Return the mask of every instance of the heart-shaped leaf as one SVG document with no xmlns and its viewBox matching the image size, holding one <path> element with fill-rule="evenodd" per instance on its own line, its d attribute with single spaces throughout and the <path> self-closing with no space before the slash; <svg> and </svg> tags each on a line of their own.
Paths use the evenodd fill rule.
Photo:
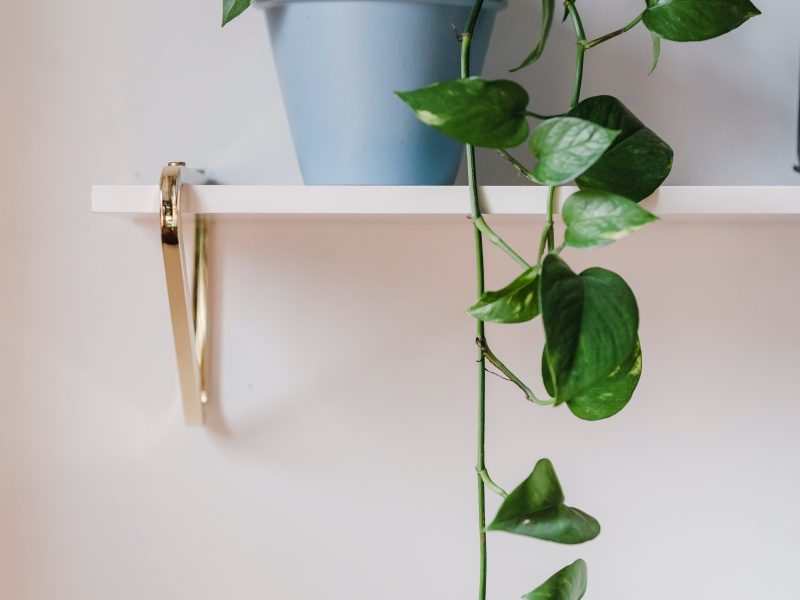
<svg viewBox="0 0 800 600">
<path fill-rule="evenodd" d="M 252 4 L 252 0 L 223 0 L 223 12 L 222 25 L 224 26 L 242 13 Z"/>
<path fill-rule="evenodd" d="M 653 193 L 665 180 L 672 168 L 673 151 L 665 142 L 649 129 L 617 99 L 610 96 L 597 96 L 585 99 L 569 112 L 569 116 L 584 119 L 621 132 L 609 150 L 590 168 L 577 179 L 578 187 L 600 189 L 613 192 L 638 202 Z"/>
<path fill-rule="evenodd" d="M 519 323 L 531 320 L 539 314 L 538 290 L 539 284 L 539 267 L 531 267 L 501 290 L 485 292 L 471 308 L 467 309 L 470 315 L 483 321 L 502 323 Z"/>
<path fill-rule="evenodd" d="M 604 380 L 584 392 L 580 393 L 567 402 L 567 406 L 574 415 L 582 419 L 592 421 L 609 418 L 622 410 L 630 400 L 639 382 L 642 370 L 642 354 L 638 340 L 633 354 Z M 548 359 L 546 347 L 542 356 L 542 375 L 546 390 L 551 395 L 555 394 L 552 373 Z"/>
<path fill-rule="evenodd" d="M 556 186 L 575 179 L 589 169 L 604 153 L 612 144 L 620 132 L 597 124 L 585 119 L 570 116 L 550 119 L 540 124 L 533 133 L 530 142 L 531 153 L 540 160 L 532 172 L 535 179 L 545 185 Z"/>
<path fill-rule="evenodd" d="M 538 44 L 533 50 L 519 66 L 511 70 L 512 72 L 517 71 L 531 64 L 540 58 L 544 50 L 551 28 L 553 20 L 553 16 L 555 5 L 555 0 L 542 0 L 542 21 L 540 37 Z"/>
<path fill-rule="evenodd" d="M 570 246 L 578 248 L 589 248 L 607 245 L 627 235 L 637 229 L 657 219 L 656 217 L 629 199 L 607 191 L 586 189 L 575 193 L 567 199 L 562 210 L 562 217 L 568 227 L 565 234 L 565 241 Z"/>
<path fill-rule="evenodd" d="M 523 600 L 581 600 L 585 595 L 588 579 L 588 570 L 585 561 L 579 559 L 552 576 L 543 584 L 527 595 L 523 596 Z"/>
<path fill-rule="evenodd" d="M 550 368 L 554 385 L 556 404 L 569 401 L 607 379 L 635 351 L 639 318 L 637 303 L 632 291 L 620 276 L 608 270 L 596 267 L 585 270 L 579 275 L 575 274 L 559 256 L 551 254 L 544 259 L 542 268 L 540 300 Z"/>
<path fill-rule="evenodd" d="M 762 13 L 748 0 L 647 0 L 647 8 L 644 13 L 643 22 L 650 31 L 666 39 L 681 42 L 706 40 L 723 35 L 738 27 L 751 18 Z"/>
<path fill-rule="evenodd" d="M 637 340 L 636 348 L 633 354 L 606 379 L 585 392 L 579 394 L 566 403 L 573 414 L 582 419 L 592 421 L 608 418 L 620 412 L 627 404 L 631 398 L 638 384 L 642 370 L 642 355 L 640 345 Z"/>
<path fill-rule="evenodd" d="M 519 145 L 527 138 L 529 131 L 526 112 L 529 101 L 528 93 L 517 83 L 506 80 L 487 81 L 477 77 L 437 83 L 414 91 L 396 92 L 399 97 L 414 110 L 417 117 L 424 123 L 453 138 L 472 145 L 493 148 L 507 148 Z"/>
<path fill-rule="evenodd" d="M 600 532 L 600 525 L 593 517 L 577 509 L 564 505 L 564 495 L 552 464 L 547 458 L 538 461 L 531 475 L 505 498 L 494 520 L 487 529 L 513 533 L 564 544 L 575 544 L 594 539 Z"/>
</svg>

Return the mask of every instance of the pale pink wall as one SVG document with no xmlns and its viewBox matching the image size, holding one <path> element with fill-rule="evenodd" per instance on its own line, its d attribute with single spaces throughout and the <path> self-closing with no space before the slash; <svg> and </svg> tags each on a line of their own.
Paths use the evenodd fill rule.
<svg viewBox="0 0 800 600">
<path fill-rule="evenodd" d="M 215 225 L 212 254 L 214 404 L 208 430 L 188 430 L 181 421 L 155 222 L 89 213 L 90 185 L 155 181 L 162 163 L 180 158 L 210 168 L 226 182 L 292 182 L 298 177 L 260 21 L 252 16 L 219 33 L 215 3 L 146 1 L 136 3 L 4 4 L 1 9 L 0 251 L 0 598 L 47 600 L 174 598 L 469 598 L 474 592 L 473 371 L 472 324 L 463 312 L 472 292 L 469 224 L 461 219 L 222 220 Z M 695 598 L 791 597 L 800 528 L 796 390 L 800 237 L 797 220 L 666 221 L 592 257 L 625 275 L 640 294 L 646 371 L 639 394 L 626 412 L 600 425 L 577 422 L 566 411 L 530 408 L 506 382 L 490 379 L 489 462 L 497 481 L 510 488 L 545 454 L 555 461 L 570 501 L 598 515 L 605 528 L 600 540 L 582 548 L 565 548 L 499 534 L 492 537 L 492 598 L 515 597 L 578 555 L 589 561 L 592 598 L 621 600 Z M 700 141 L 676 127 L 672 140 L 685 154 L 673 183 L 697 183 L 694 162 L 706 165 L 711 183 L 794 183 L 779 164 L 790 145 L 785 138 L 795 84 L 761 66 L 796 61 L 796 5 L 786 0 L 730 45 L 711 46 L 702 56 L 724 82 L 708 82 L 692 111 L 718 107 L 712 134 Z M 667 119 L 672 106 L 697 99 L 668 85 L 692 60 L 670 48 L 647 94 L 656 119 Z M 540 334 L 534 327 L 491 328 L 496 347 L 520 370 L 536 371 Z M 755 102 L 769 126 L 755 153 L 741 154 L 726 126 L 737 127 L 742 102 Z M 533 250 L 538 225 L 533 219 L 496 221 L 515 243 Z M 514 264 L 490 251 L 490 285 L 499 285 L 514 274 Z M 729 49 L 741 52 L 747 39 L 747 83 L 732 83 Z M 510 51 L 508 38 L 496 43 L 489 65 L 497 75 Z M 507 11 L 497 26 L 513 28 L 526 12 L 523 7 Z M 706 152 L 708 144 L 734 156 L 732 165 Z M 708 72 L 701 67 L 679 76 L 706 83 Z M 752 162 L 753 180 L 741 167 Z"/>
</svg>

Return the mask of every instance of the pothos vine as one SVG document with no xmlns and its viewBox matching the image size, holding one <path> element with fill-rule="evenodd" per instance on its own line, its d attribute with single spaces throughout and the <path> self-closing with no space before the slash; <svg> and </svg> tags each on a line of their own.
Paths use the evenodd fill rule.
<svg viewBox="0 0 800 600">
<path fill-rule="evenodd" d="M 477 301 L 468 311 L 476 320 L 476 340 L 478 347 L 478 404 L 477 483 L 479 539 L 479 600 L 487 598 L 487 531 L 503 531 L 564 544 L 579 544 L 593 539 L 601 532 L 598 520 L 578 509 L 568 507 L 554 468 L 548 459 L 538 461 L 529 477 L 508 494 L 490 478 L 485 461 L 486 363 L 492 364 L 535 405 L 565 405 L 581 420 L 608 419 L 625 407 L 638 384 L 642 370 L 642 354 L 638 336 L 639 312 L 633 292 L 618 274 L 597 266 L 575 274 L 561 256 L 564 247 L 589 248 L 604 246 L 657 219 L 637 203 L 653 193 L 664 181 L 672 168 L 673 150 L 612 95 L 580 99 L 586 52 L 642 24 L 653 34 L 653 70 L 658 63 L 661 39 L 680 42 L 709 40 L 735 29 L 761 12 L 748 0 L 644 0 L 645 9 L 625 26 L 594 39 L 588 39 L 575 0 L 564 0 L 564 21 L 570 18 L 576 37 L 575 79 L 567 112 L 549 118 L 530 110 L 528 93 L 509 79 L 490 81 L 470 76 L 470 47 L 484 0 L 475 0 L 461 36 L 461 78 L 398 94 L 424 123 L 465 143 L 471 213 L 475 242 Z M 545 221 L 534 262 L 529 263 L 492 229 L 481 214 L 474 147 L 494 148 L 518 171 L 533 182 L 548 187 Z M 540 398 L 518 375 L 511 371 L 489 347 L 484 323 L 523 323 L 541 315 L 545 336 L 541 373 L 548 398 Z M 581 600 L 587 588 L 587 564 L 579 558 L 523 597 L 527 600 Z M 484 290 L 484 237 L 517 262 L 523 273 L 499 291 Z M 555 11 L 555 0 L 542 0 L 542 27 L 537 45 L 513 72 L 538 61 L 546 46 Z M 555 246 L 554 213 L 558 187 L 574 180 L 579 189 L 563 203 L 564 241 Z M 246 10 L 254 0 L 223 0 L 223 25 Z M 501 495 L 503 501 L 494 520 L 486 526 L 485 489 Z M 532 169 L 507 152 L 527 140 L 536 164 Z M 542 121 L 530 135 L 528 118 Z"/>
<path fill-rule="evenodd" d="M 653 68 L 658 64 L 661 39 L 680 42 L 707 40 L 729 32 L 761 12 L 748 0 L 645 0 L 646 8 L 624 27 L 594 39 L 588 39 L 575 0 L 564 0 L 564 20 L 571 19 L 576 39 L 575 78 L 568 111 L 550 119 L 530 110 L 528 93 L 509 79 L 490 81 L 470 76 L 470 47 L 484 0 L 475 0 L 461 38 L 461 78 L 398 94 L 424 123 L 465 143 L 471 218 L 474 225 L 477 301 L 468 311 L 476 320 L 476 340 L 478 347 L 478 387 L 477 484 L 479 539 L 479 600 L 485 600 L 487 587 L 487 531 L 503 531 L 564 544 L 578 544 L 594 539 L 601 531 L 597 519 L 567 504 L 553 466 L 546 458 L 537 462 L 531 475 L 509 494 L 492 480 L 486 468 L 485 430 L 487 361 L 515 384 L 532 404 L 566 406 L 581 420 L 607 419 L 623 409 L 632 396 L 642 373 L 642 352 L 638 337 L 639 311 L 633 292 L 619 274 L 596 266 L 575 274 L 561 256 L 564 247 L 593 248 L 606 245 L 657 219 L 638 204 L 661 185 L 672 168 L 673 150 L 613 96 L 597 96 L 580 100 L 586 51 L 643 24 L 653 35 Z M 494 148 L 518 171 L 533 182 L 548 187 L 545 221 L 534 262 L 529 263 L 494 231 L 482 216 L 475 162 L 475 146 Z M 490 349 L 485 323 L 523 323 L 541 315 L 545 336 L 541 372 L 548 398 L 541 398 Z M 580 600 L 586 592 L 588 573 L 586 563 L 578 558 L 524 597 L 528 600 Z M 507 286 L 494 292 L 485 290 L 484 237 L 517 263 L 523 272 Z M 535 48 L 513 72 L 534 63 L 544 51 L 553 20 L 556 0 L 542 0 L 542 30 Z M 554 217 L 558 186 L 574 181 L 579 189 L 564 202 L 561 215 L 566 226 L 563 242 L 556 247 Z M 504 498 L 495 519 L 486 526 L 485 489 Z M 537 164 L 531 169 L 507 151 L 527 141 Z M 542 121 L 530 135 L 528 118 Z"/>
</svg>

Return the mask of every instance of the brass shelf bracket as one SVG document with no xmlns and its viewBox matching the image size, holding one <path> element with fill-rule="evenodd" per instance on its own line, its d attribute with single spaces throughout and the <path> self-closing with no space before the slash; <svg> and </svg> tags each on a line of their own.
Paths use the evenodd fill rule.
<svg viewBox="0 0 800 600">
<path fill-rule="evenodd" d="M 186 257 L 187 246 L 183 236 L 184 225 L 181 203 L 181 185 L 186 184 L 200 184 L 207 183 L 205 176 L 200 172 L 187 168 L 183 162 L 170 162 L 162 171 L 160 182 L 160 224 L 161 242 L 182 402 L 185 419 L 188 425 L 199 426 L 204 423 L 207 394 L 207 350 L 206 346 L 207 320 L 207 279 L 206 258 L 208 230 L 206 216 L 199 214 L 195 215 L 194 230 L 192 273 L 188 273 Z"/>
</svg>

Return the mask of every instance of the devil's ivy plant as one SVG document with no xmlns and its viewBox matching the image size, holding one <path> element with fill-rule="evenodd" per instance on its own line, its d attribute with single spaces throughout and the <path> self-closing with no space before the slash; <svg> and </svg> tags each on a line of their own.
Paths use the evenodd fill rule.
<svg viewBox="0 0 800 600">
<path fill-rule="evenodd" d="M 564 495 L 550 460 L 540 459 L 530 476 L 509 494 L 493 481 L 486 470 L 484 435 L 486 362 L 498 368 L 534 404 L 558 406 L 564 403 L 576 417 L 589 421 L 608 418 L 622 410 L 631 398 L 642 373 L 642 350 L 638 335 L 639 313 L 634 293 L 620 275 L 598 266 L 575 273 L 560 255 L 565 247 L 584 249 L 606 246 L 657 219 L 637 203 L 652 194 L 664 181 L 672 168 L 673 152 L 669 145 L 632 113 L 620 100 L 607 95 L 580 99 L 585 52 L 642 24 L 653 34 L 653 69 L 657 64 L 662 39 L 681 42 L 706 40 L 729 32 L 760 12 L 749 0 L 645 0 L 644 10 L 623 28 L 588 41 L 575 0 L 564 1 L 564 20 L 571 19 L 577 42 L 575 81 L 570 104 L 563 114 L 547 119 L 530 110 L 527 90 L 510 80 L 489 81 L 469 75 L 470 45 L 483 0 L 476 0 L 461 38 L 461 79 L 436 83 L 422 89 L 397 93 L 422 122 L 466 144 L 471 213 L 475 231 L 478 299 L 468 311 L 476 320 L 479 367 L 478 495 L 480 516 L 480 600 L 486 599 L 486 531 L 503 531 L 564 544 L 578 544 L 597 537 L 601 526 L 592 516 L 564 504 Z M 494 148 L 528 179 L 549 188 L 546 220 L 535 261 L 529 263 L 492 230 L 481 215 L 475 171 L 474 146 Z M 550 397 L 541 398 L 491 351 L 485 335 L 485 323 L 522 323 L 541 316 L 546 340 L 541 359 L 542 386 Z M 587 566 L 581 559 L 558 572 L 523 598 L 530 600 L 579 600 L 586 594 Z M 509 255 L 521 267 L 521 274 L 500 290 L 484 290 L 483 236 Z M 542 28 L 533 50 L 514 71 L 534 63 L 544 52 L 556 8 L 554 0 L 542 0 Z M 563 203 L 562 216 L 566 228 L 562 244 L 555 243 L 554 214 L 557 187 L 574 181 L 579 189 Z M 505 498 L 494 520 L 487 527 L 485 516 L 486 487 Z M 534 163 L 531 168 L 508 152 L 526 142 Z M 531 132 L 528 119 L 542 121 Z"/>
<path fill-rule="evenodd" d="M 580 99 L 585 52 L 642 24 L 652 33 L 653 70 L 659 60 L 661 39 L 680 42 L 709 40 L 735 29 L 761 12 L 748 0 L 643 0 L 645 9 L 624 27 L 588 41 L 575 0 L 564 0 L 564 21 L 571 19 L 577 42 L 575 78 L 570 104 L 563 114 L 548 119 L 529 109 L 529 94 L 517 83 L 507 80 L 488 81 L 469 74 L 470 46 L 483 0 L 475 0 L 461 39 L 461 78 L 398 94 L 422 122 L 466 144 L 471 213 L 475 234 L 478 299 L 468 311 L 476 319 L 479 372 L 478 498 L 480 521 L 480 565 L 479 600 L 486 598 L 486 531 L 503 531 L 564 544 L 581 544 L 600 534 L 599 522 L 583 511 L 568 506 L 550 460 L 539 460 L 530 476 L 509 494 L 496 484 L 486 471 L 484 430 L 486 361 L 497 367 L 534 404 L 554 406 L 565 404 L 576 417 L 590 421 L 608 418 L 622 410 L 631 398 L 642 373 L 642 350 L 638 335 L 639 313 L 634 293 L 620 275 L 598 266 L 575 273 L 560 255 L 564 247 L 585 249 L 608 245 L 657 219 L 637 203 L 659 188 L 671 170 L 674 151 L 619 100 L 607 95 Z M 534 263 L 529 263 L 492 230 L 481 215 L 475 171 L 474 146 L 494 148 L 529 180 L 548 187 L 547 217 Z M 485 335 L 485 323 L 519 323 L 533 320 L 541 315 L 546 339 L 541 358 L 542 384 L 550 398 L 540 398 L 491 351 Z M 581 600 L 587 588 L 587 564 L 579 558 L 523 597 L 528 600 Z M 509 255 L 521 267 L 522 273 L 500 291 L 484 290 L 483 236 Z M 512 72 L 534 63 L 544 52 L 556 9 L 555 0 L 542 0 L 541 30 L 533 50 Z M 566 228 L 563 243 L 555 245 L 554 214 L 557 187 L 573 181 L 579 188 L 561 207 Z M 494 520 L 487 527 L 485 516 L 485 488 L 505 498 Z M 223 0 L 223 25 L 245 11 L 254 0 Z M 507 151 L 526 142 L 535 163 L 531 169 Z M 541 121 L 531 134 L 530 118 Z"/>
</svg>

